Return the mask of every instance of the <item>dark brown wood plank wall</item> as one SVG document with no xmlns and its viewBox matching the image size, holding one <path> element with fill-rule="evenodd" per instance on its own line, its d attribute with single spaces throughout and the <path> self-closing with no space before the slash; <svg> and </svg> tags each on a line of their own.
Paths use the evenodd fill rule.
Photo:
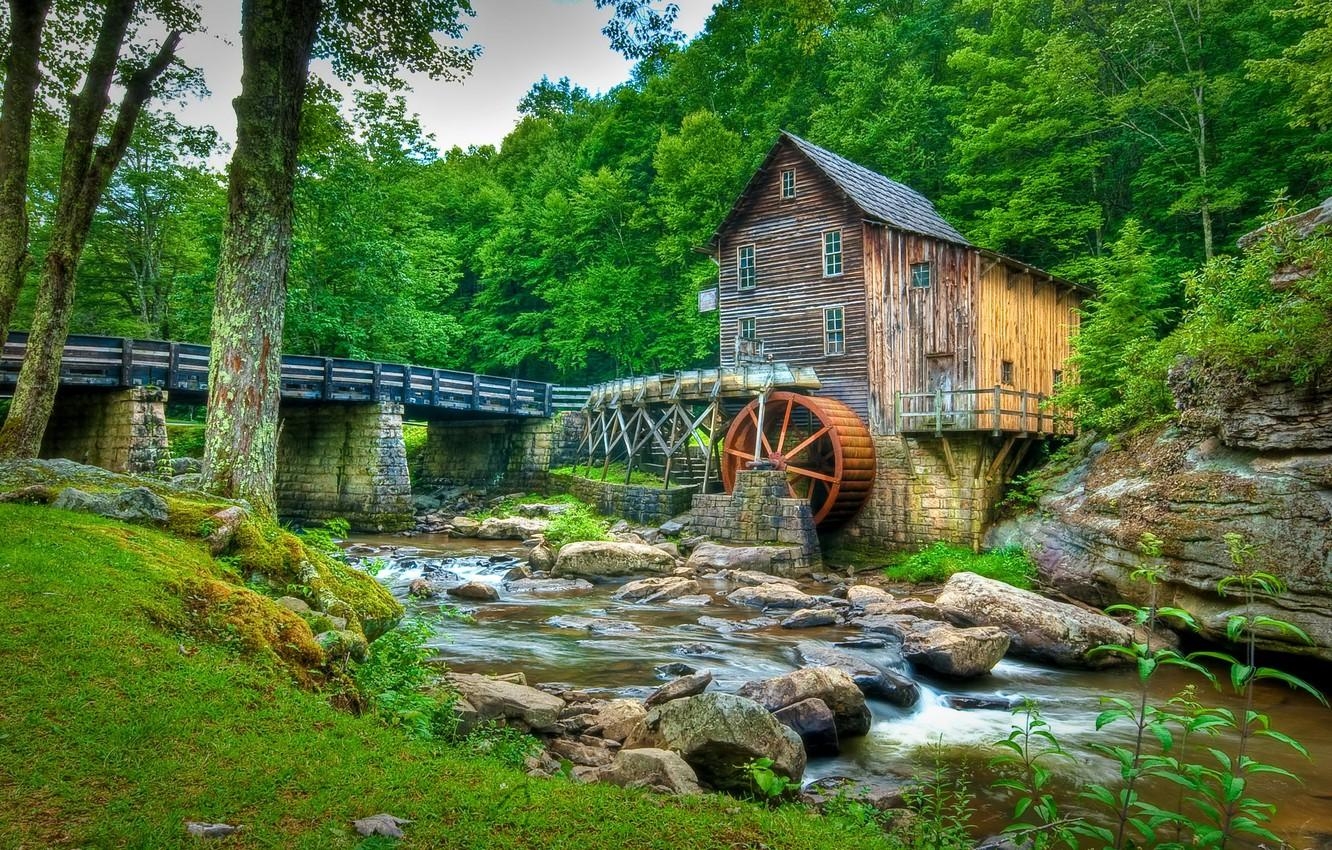
<svg viewBox="0 0 1332 850">
<path fill-rule="evenodd" d="M 742 201 L 744 206 L 718 241 L 721 365 L 734 365 L 734 343 L 743 317 L 756 319 L 756 334 L 775 361 L 814 367 L 824 387 L 819 394 L 835 397 L 866 419 L 868 394 L 865 287 L 863 275 L 862 212 L 792 146 L 785 143 Z M 844 312 L 845 354 L 830 357 L 824 354 L 824 307 L 841 306 Z M 843 270 L 839 276 L 823 276 L 823 233 L 831 229 L 841 229 Z M 750 243 L 755 247 L 757 281 L 754 290 L 737 290 L 737 248 Z M 780 196 L 781 171 L 796 169 L 796 198 L 784 200 Z"/>
</svg>

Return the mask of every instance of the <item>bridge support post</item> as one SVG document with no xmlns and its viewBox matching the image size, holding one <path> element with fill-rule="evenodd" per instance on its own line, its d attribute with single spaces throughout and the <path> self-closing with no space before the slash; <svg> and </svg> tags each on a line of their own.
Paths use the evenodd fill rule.
<svg viewBox="0 0 1332 850">
<path fill-rule="evenodd" d="M 573 463 L 583 427 L 581 414 L 570 412 L 550 418 L 536 418 L 517 421 L 467 421 L 433 420 L 428 423 L 428 435 L 418 474 L 419 479 L 435 485 L 453 485 L 481 489 L 542 490 L 547 485 L 549 468 Z"/>
<path fill-rule="evenodd" d="M 52 416 L 40 452 L 43 458 L 64 458 L 121 473 L 154 474 L 170 459 L 165 421 L 166 392 L 153 388 L 136 388 L 112 390 L 63 387 L 58 392 Z"/>
<path fill-rule="evenodd" d="M 356 530 L 395 531 L 413 527 L 411 493 L 402 428 L 403 406 L 395 401 L 359 404 L 283 404 L 277 463 L 276 499 L 280 515 L 307 522 L 339 517 L 347 520 Z"/>
</svg>

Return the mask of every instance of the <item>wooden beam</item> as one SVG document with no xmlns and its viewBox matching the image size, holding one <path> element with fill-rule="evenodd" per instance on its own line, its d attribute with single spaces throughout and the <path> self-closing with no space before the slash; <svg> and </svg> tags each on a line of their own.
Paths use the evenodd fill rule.
<svg viewBox="0 0 1332 850">
<path fill-rule="evenodd" d="M 1008 466 L 1004 475 L 1003 482 L 1011 481 L 1025 457 L 1031 446 L 1035 441 L 1031 439 L 1024 439 L 1021 446 Z"/>
<path fill-rule="evenodd" d="M 913 480 L 917 478 L 917 475 L 912 456 L 909 438 L 899 430 L 899 435 L 902 445 L 908 473 L 909 477 Z"/>
<path fill-rule="evenodd" d="M 984 475 L 983 482 L 988 483 L 1001 466 L 1015 443 L 1016 436 L 1009 436 Z"/>
<path fill-rule="evenodd" d="M 956 480 L 958 476 L 955 461 L 948 437 L 940 437 L 946 466 L 950 479 Z"/>
</svg>

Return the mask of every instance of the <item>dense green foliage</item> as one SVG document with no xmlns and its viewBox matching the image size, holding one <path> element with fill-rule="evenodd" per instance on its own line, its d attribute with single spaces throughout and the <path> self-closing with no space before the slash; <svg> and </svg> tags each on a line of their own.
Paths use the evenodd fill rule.
<svg viewBox="0 0 1332 850">
<path fill-rule="evenodd" d="M 1278 194 L 1300 207 L 1332 190 L 1332 130 L 1324 93 L 1332 86 L 1327 3 L 1314 0 L 1159 0 L 1047 2 L 781 0 L 767 4 L 723 0 L 694 42 L 646 50 L 630 82 L 596 97 L 568 80 L 539 80 L 521 103 L 523 118 L 500 146 L 437 153 L 398 99 L 364 92 L 346 102 L 328 86 L 316 86 L 306 108 L 285 346 L 296 352 L 415 361 L 576 383 L 629 373 L 690 366 L 716 356 L 715 314 L 698 315 L 694 293 L 716 279 L 715 265 L 694 248 L 704 245 L 781 128 L 799 134 L 923 191 L 975 242 L 1107 288 L 1112 329 L 1084 345 L 1084 357 L 1111 355 L 1091 368 L 1095 411 L 1125 403 L 1114 373 L 1183 315 L 1182 273 L 1233 249 L 1234 239 L 1261 221 Z M 78 330 L 206 339 L 223 193 L 220 179 L 196 163 L 211 139 L 159 119 L 146 124 L 96 227 L 82 274 Z M 50 135 L 40 138 L 31 182 L 38 244 L 58 155 Z M 1129 417 L 1127 407 L 1108 416 L 1105 425 Z M 156 258 L 146 274 L 138 257 Z"/>
<path fill-rule="evenodd" d="M 942 542 L 937 542 L 922 550 L 903 557 L 896 563 L 884 568 L 884 575 L 891 580 L 918 583 L 944 582 L 952 575 L 959 572 L 971 572 L 1024 589 L 1031 589 L 1036 575 L 1035 565 L 1020 547 L 1012 546 L 980 553 L 976 553 L 964 547 Z"/>
</svg>

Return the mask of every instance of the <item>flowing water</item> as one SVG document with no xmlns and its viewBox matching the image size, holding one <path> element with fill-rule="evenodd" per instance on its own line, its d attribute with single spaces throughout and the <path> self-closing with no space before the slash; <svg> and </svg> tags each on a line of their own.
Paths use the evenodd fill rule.
<svg viewBox="0 0 1332 850">
<path fill-rule="evenodd" d="M 721 583 L 700 582 L 714 602 L 706 607 L 628 604 L 610 598 L 619 585 L 598 585 L 588 591 L 555 595 L 507 592 L 502 575 L 525 558 L 526 550 L 512 542 L 450 539 L 424 535 L 410 539 L 359 536 L 349 541 L 354 553 L 385 559 L 377 578 L 413 610 L 428 614 L 435 606 L 406 599 L 409 583 L 423 576 L 442 583 L 450 576 L 493 584 L 500 592 L 499 602 L 461 604 L 476 622 L 442 621 L 434 645 L 452 670 L 485 673 L 523 672 L 530 683 L 556 682 L 612 696 L 643 698 L 669 677 L 655 668 L 678 661 L 713 671 L 715 690 L 732 691 L 747 681 L 782 674 L 799 667 L 794 645 L 805 640 L 836 642 L 865 637 L 860 629 L 832 627 L 789 630 L 771 626 L 745 631 L 722 631 L 715 623 L 699 624 L 700 617 L 736 622 L 757 617 L 757 610 L 731 607 L 715 593 L 732 589 Z M 1011 702 L 1033 700 L 1062 744 L 1077 757 L 1072 766 L 1083 779 L 1113 783 L 1115 767 L 1084 749 L 1086 742 L 1130 742 L 1126 726 L 1095 732 L 1092 725 L 1106 695 L 1131 696 L 1137 680 L 1130 671 L 1074 671 L 1006 658 L 988 677 L 964 682 L 934 679 L 914 672 L 922 690 L 920 702 L 907 710 L 872 699 L 873 726 L 868 736 L 845 743 L 841 756 L 810 760 L 805 781 L 827 776 L 891 780 L 911 774 L 911 758 L 932 744 L 978 748 L 1005 737 L 1015 719 L 1007 709 L 952 709 L 945 698 L 956 695 Z M 1297 848 L 1332 850 L 1332 712 L 1309 697 L 1279 685 L 1259 688 L 1255 708 L 1271 716 L 1275 727 L 1309 747 L 1308 762 L 1275 745 L 1256 746 L 1254 757 L 1278 763 L 1302 776 L 1303 786 L 1284 779 L 1267 781 L 1258 795 L 1280 803 L 1274 830 Z M 1152 698 L 1161 702 L 1191 682 L 1199 684 L 1200 700 L 1242 713 L 1242 703 L 1215 692 L 1195 675 L 1162 670 L 1152 680 Z M 885 666 L 902 666 L 892 647 L 855 651 Z M 602 633 L 567 626 L 584 625 L 572 618 L 604 618 Z M 983 827 L 1003 825 L 1001 817 Z"/>
</svg>

